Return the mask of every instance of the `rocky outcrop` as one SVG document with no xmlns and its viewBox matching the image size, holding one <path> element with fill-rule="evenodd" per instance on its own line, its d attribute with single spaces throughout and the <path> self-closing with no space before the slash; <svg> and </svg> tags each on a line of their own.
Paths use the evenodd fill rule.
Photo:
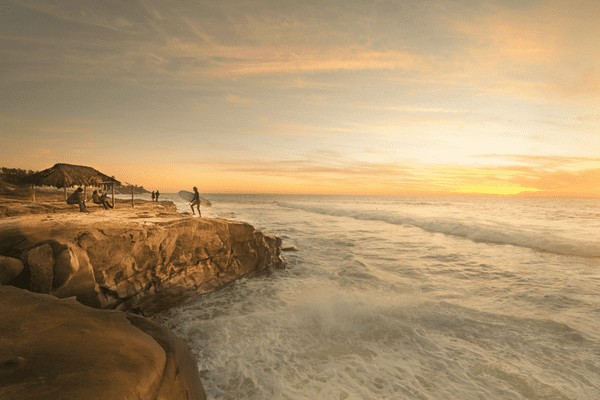
<svg viewBox="0 0 600 400">
<path fill-rule="evenodd" d="M 17 218 L 14 224 L 0 224 L 0 255 L 23 261 L 23 271 L 9 283 L 35 292 L 52 294 L 61 298 L 75 296 L 81 303 L 99 308 L 140 309 L 147 314 L 172 305 L 193 289 L 194 293 L 211 291 L 240 278 L 268 272 L 284 265 L 280 253 L 281 239 L 256 231 L 251 225 L 241 222 L 218 219 L 182 218 L 146 218 L 122 220 L 71 214 L 62 218 L 19 224 Z"/>
<path fill-rule="evenodd" d="M 0 381 L 0 398 L 4 400 L 99 399 L 146 400 L 200 400 L 206 398 L 198 375 L 196 363 L 186 344 L 161 327 L 143 317 L 110 310 L 96 310 L 82 305 L 73 300 L 60 300 L 52 296 L 39 294 L 8 286 L 0 286 Z"/>
<path fill-rule="evenodd" d="M 0 399 L 116 399 L 193 400 L 205 398 L 194 358 L 185 344 L 164 329 L 144 317 L 115 310 L 100 310 L 89 307 L 140 311 L 145 314 L 151 314 L 174 305 L 188 296 L 213 290 L 240 278 L 253 276 L 284 267 L 280 238 L 259 232 L 246 223 L 217 219 L 191 218 L 177 214 L 175 205 L 169 202 L 146 202 L 136 200 L 135 207 L 116 207 L 112 210 L 89 207 L 91 213 L 81 213 L 61 200 L 32 204 L 24 200 L 5 200 L 0 198 L 0 338 Z"/>
</svg>

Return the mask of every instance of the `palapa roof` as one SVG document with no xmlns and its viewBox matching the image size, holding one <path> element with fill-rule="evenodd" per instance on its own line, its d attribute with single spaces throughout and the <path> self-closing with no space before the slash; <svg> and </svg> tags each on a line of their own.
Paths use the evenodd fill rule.
<svg viewBox="0 0 600 400">
<path fill-rule="evenodd" d="M 27 178 L 33 184 L 39 186 L 67 187 L 75 185 L 88 185 L 97 186 L 103 183 L 113 183 L 120 186 L 120 182 L 114 178 L 104 174 L 93 168 L 88 166 L 65 164 L 59 163 L 52 167 L 34 174 Z"/>
</svg>

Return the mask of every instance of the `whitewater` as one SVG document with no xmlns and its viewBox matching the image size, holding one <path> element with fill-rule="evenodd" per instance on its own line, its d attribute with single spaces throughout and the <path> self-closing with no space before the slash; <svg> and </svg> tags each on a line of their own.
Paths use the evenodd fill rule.
<svg viewBox="0 0 600 400">
<path fill-rule="evenodd" d="M 233 195 L 208 195 L 214 206 L 202 210 L 204 217 L 242 220 L 282 238 L 288 268 L 263 277 L 241 280 L 217 292 L 195 297 L 184 304 L 155 317 L 188 343 L 198 360 L 198 366 L 208 399 L 600 399 L 600 201 L 580 199 L 531 199 L 480 197 L 401 197 Z M 160 200 L 173 200 L 181 212 L 189 211 L 186 201 L 165 193 Z"/>
</svg>

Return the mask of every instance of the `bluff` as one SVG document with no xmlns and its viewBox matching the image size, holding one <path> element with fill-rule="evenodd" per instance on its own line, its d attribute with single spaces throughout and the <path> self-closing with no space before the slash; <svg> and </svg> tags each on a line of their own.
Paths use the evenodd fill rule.
<svg viewBox="0 0 600 400">
<path fill-rule="evenodd" d="M 280 254 L 281 239 L 258 231 L 247 223 L 227 220 L 180 217 L 155 217 L 131 213 L 119 216 L 108 212 L 90 214 L 68 213 L 41 216 L 35 215 L 0 219 L 0 283 L 8 284 L 35 292 L 51 294 L 60 298 L 75 296 L 80 303 L 99 308 L 141 311 L 147 315 L 172 305 L 187 295 L 211 291 L 242 277 L 254 276 L 285 266 Z"/>
</svg>

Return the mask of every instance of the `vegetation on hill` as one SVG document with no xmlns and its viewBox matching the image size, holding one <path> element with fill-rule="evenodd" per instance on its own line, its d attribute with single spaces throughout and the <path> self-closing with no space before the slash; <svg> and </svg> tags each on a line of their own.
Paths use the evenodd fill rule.
<svg viewBox="0 0 600 400">
<path fill-rule="evenodd" d="M 32 175 L 38 171 L 20 169 L 18 168 L 14 168 L 0 167 L 0 177 L 4 182 L 19 185 L 24 184 L 26 178 Z"/>
</svg>

